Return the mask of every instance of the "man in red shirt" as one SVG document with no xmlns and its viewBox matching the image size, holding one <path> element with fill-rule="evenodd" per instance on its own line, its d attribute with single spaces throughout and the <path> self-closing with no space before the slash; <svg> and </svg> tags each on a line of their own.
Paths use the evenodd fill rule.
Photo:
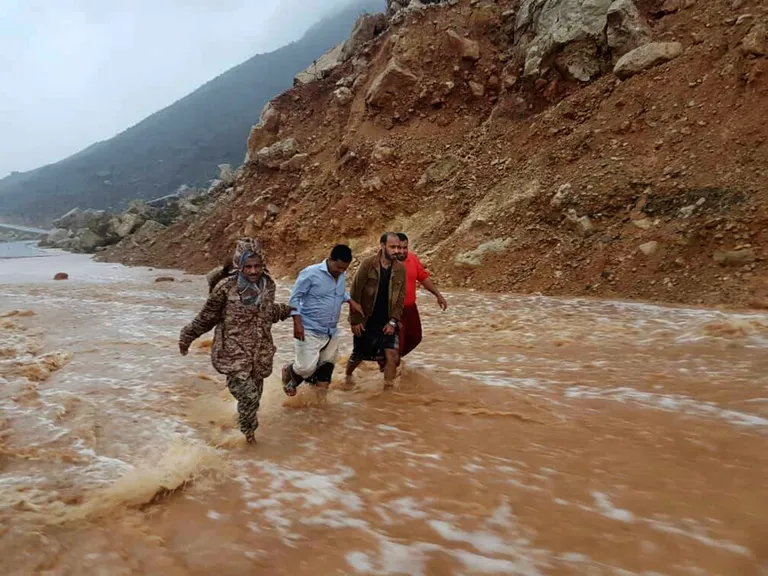
<svg viewBox="0 0 768 576">
<path fill-rule="evenodd" d="M 422 339 L 422 330 L 420 318 L 416 303 L 417 295 L 417 283 L 419 283 L 436 297 L 438 305 L 444 312 L 447 308 L 447 301 L 440 292 L 432 283 L 430 279 L 430 273 L 426 270 L 416 254 L 409 250 L 409 239 L 405 233 L 397 233 L 401 243 L 401 251 L 398 258 L 406 268 L 406 281 L 404 307 L 401 321 L 400 356 L 404 357 L 419 345 Z"/>
</svg>

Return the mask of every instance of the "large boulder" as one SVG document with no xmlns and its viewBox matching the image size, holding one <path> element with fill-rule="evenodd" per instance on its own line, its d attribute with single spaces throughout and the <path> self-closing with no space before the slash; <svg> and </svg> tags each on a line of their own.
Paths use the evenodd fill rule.
<svg viewBox="0 0 768 576">
<path fill-rule="evenodd" d="M 78 208 L 74 208 L 53 221 L 54 227 L 60 229 L 71 229 L 74 227 L 81 227 L 78 225 L 83 211 Z"/>
<path fill-rule="evenodd" d="M 104 237 L 97 234 L 89 229 L 80 229 L 71 242 L 69 249 L 75 252 L 86 253 L 94 253 L 97 248 L 108 245 L 110 242 Z"/>
<path fill-rule="evenodd" d="M 765 22 L 756 22 L 747 34 L 742 41 L 742 50 L 747 54 L 758 56 L 763 56 L 768 55 L 768 27 Z"/>
<path fill-rule="evenodd" d="M 65 228 L 55 228 L 49 232 L 49 234 L 41 240 L 40 245 L 44 247 L 51 247 L 65 249 L 69 247 L 70 241 L 70 231 Z"/>
<path fill-rule="evenodd" d="M 678 42 L 655 42 L 637 48 L 629 52 L 620 58 L 614 69 L 614 74 L 621 79 L 626 79 L 634 75 L 679 57 L 683 52 L 683 46 Z"/>
<path fill-rule="evenodd" d="M 364 45 L 373 39 L 387 28 L 387 22 L 385 14 L 364 14 L 359 17 L 355 24 L 349 37 L 343 44 L 340 57 L 342 62 L 346 62 L 362 49 Z"/>
<path fill-rule="evenodd" d="M 524 76 L 537 78 L 545 67 L 554 64 L 567 75 L 579 80 L 587 81 L 599 75 L 603 62 L 597 48 L 604 43 L 607 15 L 613 0 L 523 0 L 520 6 L 515 26 L 515 39 L 519 49 L 524 53 Z"/>
<path fill-rule="evenodd" d="M 619 58 L 628 52 L 651 42 L 652 38 L 652 32 L 650 27 L 635 5 L 632 0 L 615 0 L 609 8 L 607 15 L 607 21 L 606 36 L 608 45 L 615 59 Z"/>
<path fill-rule="evenodd" d="M 256 154 L 255 161 L 259 166 L 271 169 L 279 169 L 283 162 L 289 160 L 294 156 L 299 153 L 299 148 L 298 144 L 294 138 L 287 138 L 268 147 L 263 148 Z"/>
<path fill-rule="evenodd" d="M 152 239 L 157 235 L 164 231 L 167 227 L 156 221 L 150 220 L 142 225 L 129 239 L 138 244 L 146 242 Z"/>
<path fill-rule="evenodd" d="M 384 70 L 376 77 L 370 87 L 366 96 L 366 102 L 369 106 L 381 108 L 391 104 L 398 95 L 407 94 L 418 79 L 413 73 L 393 59 L 388 64 Z"/>
<path fill-rule="evenodd" d="M 336 46 L 325 53 L 309 67 L 303 71 L 298 73 L 294 78 L 294 85 L 298 85 L 307 84 L 325 78 L 337 67 L 342 63 L 342 52 L 344 44 L 343 43 Z"/>
<path fill-rule="evenodd" d="M 132 212 L 126 212 L 116 218 L 117 221 L 113 224 L 114 234 L 121 239 L 133 233 L 148 219 L 143 214 Z"/>
</svg>

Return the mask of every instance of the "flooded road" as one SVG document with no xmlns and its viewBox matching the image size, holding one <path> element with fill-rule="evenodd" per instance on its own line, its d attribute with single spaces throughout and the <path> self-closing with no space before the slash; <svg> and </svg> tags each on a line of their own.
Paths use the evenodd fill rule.
<svg viewBox="0 0 768 576">
<path fill-rule="evenodd" d="M 177 354 L 178 329 L 195 315 L 208 292 L 203 279 L 172 272 L 177 282 L 155 283 L 155 277 L 169 273 L 94 263 L 79 255 L 49 257 L 0 261 L 0 571 L 4 574 L 219 574 L 425 574 L 750 575 L 768 571 L 768 315 L 657 307 L 642 304 L 463 293 L 449 293 L 450 310 L 442 314 L 427 293 L 419 295 L 426 340 L 407 360 L 395 392 L 382 392 L 382 377 L 373 366 L 359 372 L 355 389 L 344 390 L 337 381 L 324 402 L 305 390 L 290 401 L 283 395 L 277 370 L 266 383 L 256 446 L 246 446 L 236 426 L 235 404 L 208 360 L 209 335 L 184 358 Z M 277 368 L 291 356 L 291 323 L 276 324 Z M 67 282 L 49 281 L 58 270 L 71 274 Z M 286 302 L 289 286 L 282 284 L 278 296 Z M 344 340 L 343 354 L 351 350 L 351 335 Z"/>
</svg>

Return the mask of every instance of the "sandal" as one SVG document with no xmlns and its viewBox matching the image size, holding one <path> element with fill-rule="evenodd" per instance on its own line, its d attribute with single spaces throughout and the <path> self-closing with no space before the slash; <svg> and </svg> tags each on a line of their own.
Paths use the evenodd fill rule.
<svg viewBox="0 0 768 576">
<path fill-rule="evenodd" d="M 291 374 L 290 365 L 286 364 L 282 369 L 282 380 L 284 393 L 291 398 L 297 394 L 297 385 L 293 380 Z"/>
</svg>

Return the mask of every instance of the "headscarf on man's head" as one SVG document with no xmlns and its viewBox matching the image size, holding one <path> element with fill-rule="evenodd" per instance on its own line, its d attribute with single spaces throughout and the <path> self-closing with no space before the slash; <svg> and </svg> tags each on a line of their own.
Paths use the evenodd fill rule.
<svg viewBox="0 0 768 576">
<path fill-rule="evenodd" d="M 250 238 L 242 238 L 237 241 L 233 257 L 233 266 L 238 271 L 237 280 L 238 293 L 240 294 L 241 302 L 247 306 L 254 306 L 259 304 L 266 284 L 266 279 L 263 273 L 258 283 L 250 283 L 241 271 L 249 257 L 257 257 L 264 265 L 264 273 L 267 273 L 265 257 L 263 247 L 258 240 Z"/>
<path fill-rule="evenodd" d="M 256 239 L 245 237 L 237 240 L 233 258 L 233 265 L 235 269 L 242 270 L 246 260 L 252 256 L 259 258 L 266 268 L 266 263 L 264 249 L 260 242 Z"/>
</svg>

